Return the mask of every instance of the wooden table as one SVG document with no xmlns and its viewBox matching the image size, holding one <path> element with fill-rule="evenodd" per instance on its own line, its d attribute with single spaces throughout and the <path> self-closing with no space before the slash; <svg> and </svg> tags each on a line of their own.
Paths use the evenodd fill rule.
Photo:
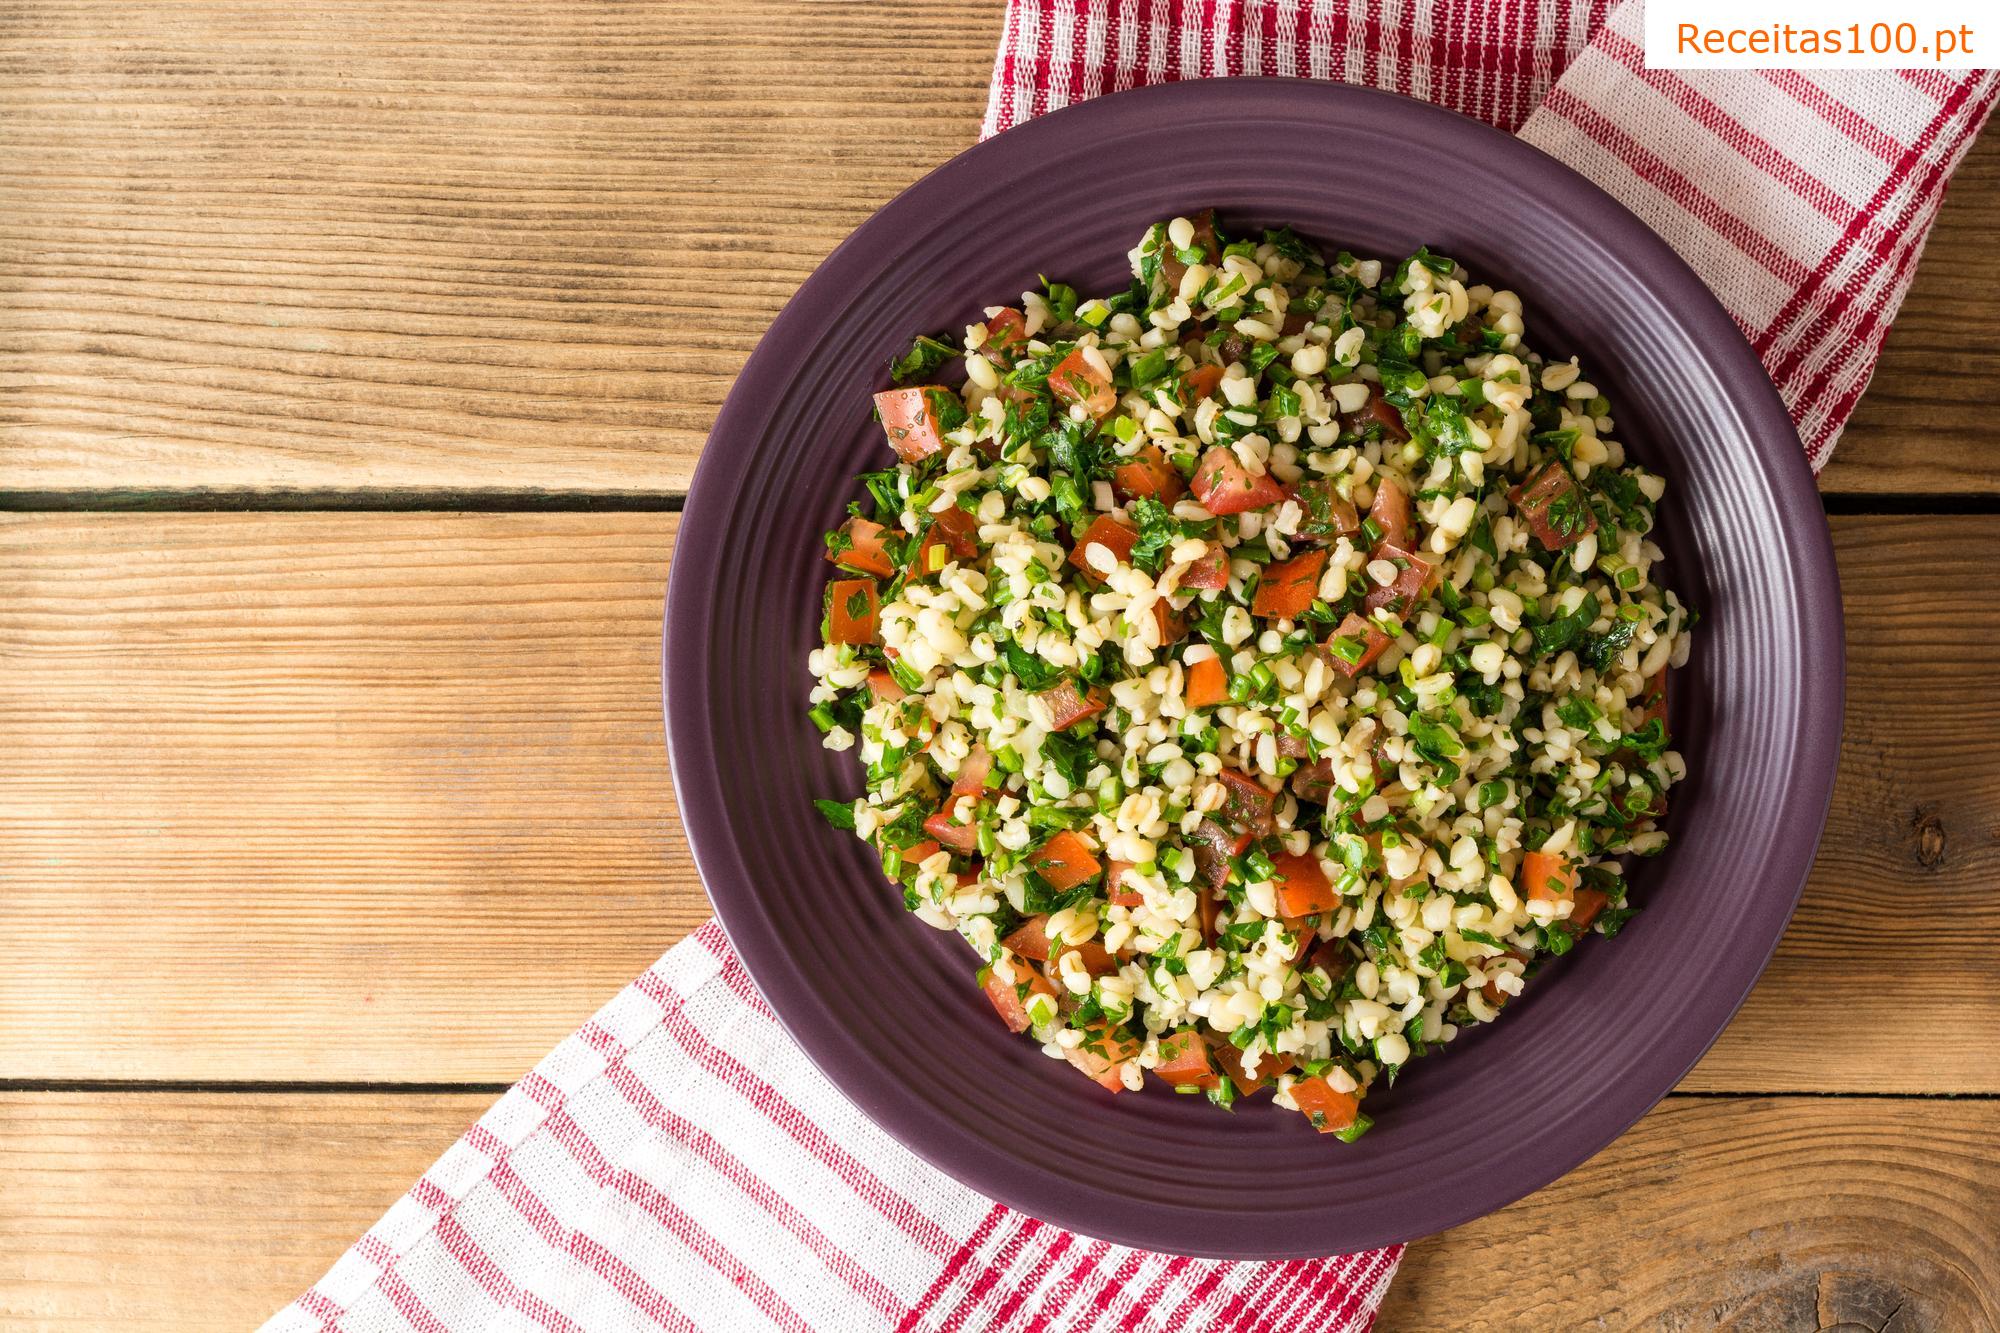
<svg viewBox="0 0 2000 1333">
<path fill-rule="evenodd" d="M 729 379 L 783 300 L 829 249 L 892 193 L 975 138 L 999 17 L 986 0 L 862 3 L 455 4 L 353 0 L 340 6 L 16 4 L 0 22 L 0 565 L 0 1323 L 10 1328 L 247 1327 L 309 1283 L 509 1081 L 708 912 L 673 810 L 658 705 L 658 619 L 680 495 Z M 2000 141 L 1987 140 L 1962 170 L 1871 390 L 1823 482 L 1845 584 L 1851 677 L 1843 766 L 1819 863 L 1791 931 L 1739 1019 L 1672 1097 L 1599 1158 L 1520 1205 L 1411 1247 L 1383 1328 L 1970 1329 L 2000 1325 L 2000 896 L 2000 631 L 1989 605 L 2000 557 Z"/>
</svg>

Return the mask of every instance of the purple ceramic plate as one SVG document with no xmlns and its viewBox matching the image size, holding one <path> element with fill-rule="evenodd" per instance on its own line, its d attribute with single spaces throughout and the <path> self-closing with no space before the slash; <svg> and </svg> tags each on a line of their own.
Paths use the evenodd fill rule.
<svg viewBox="0 0 2000 1333">
<path fill-rule="evenodd" d="M 680 529 L 668 596 L 665 679 L 675 785 L 698 866 L 729 937 L 778 1016 L 824 1076 L 910 1149 L 982 1193 L 1084 1234 L 1157 1250 L 1240 1259 L 1319 1255 L 1417 1238 L 1493 1210 L 1552 1181 L 1602 1148 L 1661 1098 L 1718 1036 L 1758 977 L 1794 910 L 1828 809 L 1841 724 L 1843 652 L 1838 590 L 1828 531 L 1797 435 L 1753 352 L 1694 272 L 1620 204 L 1536 148 L 1451 112 L 1387 94 L 1321 82 L 1238 80 L 1174 84 L 1105 98 L 1031 122 L 960 155 L 895 199 L 831 255 L 775 321 L 730 394 L 704 452 Z M 1395 260 L 1422 242 L 1523 295 L 1535 346 L 1559 356 L 1575 352 L 1617 405 L 1621 439 L 1671 482 L 1660 518 L 1670 584 L 1701 611 L 1692 664 L 1673 678 L 1673 729 L 1692 774 L 1673 794 L 1672 849 L 1637 872 L 1639 914 L 1615 941 L 1590 938 L 1504 1015 L 1369 1100 L 1377 1127 L 1345 1146 L 1262 1100 L 1232 1114 L 1159 1092 L 1113 1097 L 1004 1031 L 975 985 L 970 950 L 908 916 L 865 845 L 824 825 L 810 799 L 859 791 L 854 758 L 824 752 L 804 712 L 827 568 L 819 538 L 857 492 L 853 476 L 891 461 L 867 402 L 913 334 L 963 326 L 985 305 L 1012 302 L 1044 272 L 1090 292 L 1125 285 L 1125 253 L 1149 222 L 1208 205 L 1234 226 L 1288 223 L 1322 245 Z"/>
</svg>

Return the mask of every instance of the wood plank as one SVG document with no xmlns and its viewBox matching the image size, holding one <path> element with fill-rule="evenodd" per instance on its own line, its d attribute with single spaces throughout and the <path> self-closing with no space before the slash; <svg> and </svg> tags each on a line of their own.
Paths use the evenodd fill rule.
<svg viewBox="0 0 2000 1333">
<path fill-rule="evenodd" d="M 770 318 L 817 261 L 889 196 L 975 140 L 1002 10 L 983 0 L 930 0 L 898 7 L 892 35 L 874 4 L 768 0 L 753 7 L 670 0 L 636 9 L 572 5 L 426 5 L 370 0 L 340 7 L 28 5 L 10 20 L 0 74 L 0 490 L 196 494 L 217 491 L 486 489 L 591 493 L 681 491 L 722 396 Z M 2000 331 L 1981 304 L 2000 279 L 2000 142 L 1978 145 L 1954 186 L 1870 394 L 1824 481 L 1833 492 L 1995 491 L 2000 479 L 1988 465 L 2000 416 Z"/>
<path fill-rule="evenodd" d="M 1530 1328 L 1873 1330 L 1897 1333 L 2000 1326 L 2000 1248 L 1991 1213 L 2000 1173 L 1989 1147 L 2000 1113 L 1994 1102 L 1676 1098 L 1665 1103 L 1609 1149 L 1555 1185 L 1501 1212 L 1410 1247 L 1379 1321 L 1384 1332 L 1438 1328 L 1473 1331 Z"/>
<path fill-rule="evenodd" d="M 9 515 L 0 526 L 0 775 L 0 1078 L 508 1080 L 707 913 L 672 808 L 658 714 L 658 617 L 674 519 L 670 514 Z M 2000 623 L 1966 612 L 1962 594 L 2000 561 L 2000 517 L 1836 519 L 1848 605 L 1851 675 L 1844 764 L 1822 853 L 1799 915 L 1752 1000 L 1686 1086 L 1722 1090 L 2000 1092 L 2000 992 L 1985 984 L 2000 941 Z"/>
<path fill-rule="evenodd" d="M 2000 1173 L 1988 1146 L 2000 1129 L 2000 1106 L 1990 1101 L 1674 1098 L 1565 1180 L 1495 1215 L 1411 1246 L 1379 1324 L 1384 1330 L 1548 1327 L 1775 1328 L 1865 1327 L 1894 1333 L 1991 1327 L 2000 1316 L 2000 1253 L 1989 1216 Z M 482 1111 L 486 1097 L 461 1094 L 15 1094 L 0 1102 L 0 1321 L 18 1329 L 247 1327 L 303 1290 Z"/>
<path fill-rule="evenodd" d="M 309 1094 L 0 1094 L 0 1308 L 0 1324 L 11 1330 L 149 1329 L 187 1330 L 252 1329 L 312 1284 L 492 1102 L 489 1093 Z"/>
<path fill-rule="evenodd" d="M 375 0 L 336 7 L 40 5 L 10 18 L 0 64 L 0 384 L 7 392 L 0 489 L 489 488 L 598 492 L 683 490 L 723 392 L 772 316 L 819 260 L 880 204 L 976 138 L 1002 10 L 984 0 L 930 0 L 898 10 L 890 35 L 875 4 L 774 0 L 745 7 L 679 0 L 633 8 L 561 3 L 413 4 Z"/>
</svg>

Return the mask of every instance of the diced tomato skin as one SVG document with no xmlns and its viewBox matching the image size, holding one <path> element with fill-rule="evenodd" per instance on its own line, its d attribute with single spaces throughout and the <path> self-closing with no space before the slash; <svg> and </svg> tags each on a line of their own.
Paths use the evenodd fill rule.
<svg viewBox="0 0 2000 1333">
<path fill-rule="evenodd" d="M 1366 670 L 1393 642 L 1391 637 L 1378 628 L 1373 621 L 1351 611 L 1322 645 L 1327 661 L 1332 668 L 1351 678 Z M 1364 650 L 1358 661 L 1348 662 L 1330 647 L 1333 638 L 1345 638 L 1363 643 Z"/>
<path fill-rule="evenodd" d="M 1171 605 L 1167 599 L 1161 598 L 1153 603 L 1151 613 L 1158 630 L 1159 644 L 1162 649 L 1169 648 L 1187 635 L 1189 626 L 1186 616 Z"/>
<path fill-rule="evenodd" d="M 938 386 L 916 386 L 880 392 L 873 398 L 891 448 L 906 462 L 915 462 L 942 451 L 944 430 L 939 414 L 940 396 L 956 399 L 951 390 Z"/>
<path fill-rule="evenodd" d="M 1093 582 L 1103 583 L 1106 576 L 1088 561 L 1087 550 L 1094 545 L 1104 547 L 1119 564 L 1129 563 L 1131 554 L 1139 535 L 1136 529 L 1108 515 L 1098 515 L 1069 554 L 1068 562 Z"/>
<path fill-rule="evenodd" d="M 1082 839 L 1073 831 L 1061 830 L 1029 857 L 1030 865 L 1059 893 L 1095 878 L 1103 867 Z"/>
<path fill-rule="evenodd" d="M 961 764 L 952 782 L 951 791 L 954 795 L 969 795 L 976 796 L 986 791 L 986 781 L 991 771 L 992 757 L 983 745 L 974 744 Z"/>
<path fill-rule="evenodd" d="M 1307 1076 L 1293 1079 L 1289 1087 L 1290 1094 L 1300 1110 L 1320 1133 L 1335 1133 L 1352 1125 L 1359 1112 L 1359 1099 L 1355 1094 L 1335 1091 L 1323 1076 Z"/>
<path fill-rule="evenodd" d="M 1276 795 L 1268 790 L 1255 778 L 1237 769 L 1225 767 L 1216 775 L 1228 791 L 1223 806 L 1216 812 L 1219 822 L 1247 839 L 1233 853 L 1240 856 L 1251 838 L 1267 836 L 1275 830 Z"/>
<path fill-rule="evenodd" d="M 904 866 L 916 865 L 936 854 L 942 848 L 936 841 L 927 840 L 899 850 Z"/>
<path fill-rule="evenodd" d="M 1509 497 L 1519 508 L 1536 540 L 1550 551 L 1564 550 L 1597 528 L 1597 521 L 1573 476 L 1560 460 L 1552 459 L 1544 467 L 1509 492 Z M 1554 511 L 1559 503 L 1568 503 L 1568 516 L 1559 528 Z"/>
<path fill-rule="evenodd" d="M 940 844 L 962 854 L 970 854 L 977 849 L 977 827 L 969 823 L 959 823 L 959 816 L 967 812 L 973 803 L 970 797 L 959 795 L 949 797 L 941 808 L 926 819 L 923 825 L 924 831 Z"/>
<path fill-rule="evenodd" d="M 1189 410 L 1196 404 L 1214 395 L 1224 377 L 1224 367 L 1214 364 L 1204 364 L 1188 372 L 1184 377 L 1187 401 L 1181 405 Z"/>
<path fill-rule="evenodd" d="M 1207 1044 L 1194 1029 L 1183 1029 L 1162 1036 L 1159 1041 L 1159 1062 L 1152 1072 L 1174 1088 L 1195 1088 L 1205 1091 L 1219 1087 L 1220 1077 L 1211 1060 Z"/>
<path fill-rule="evenodd" d="M 1335 786 L 1335 774 L 1332 758 L 1323 758 L 1297 768 L 1290 778 L 1290 784 L 1295 795 L 1299 800 L 1319 804 L 1326 804 Z"/>
<path fill-rule="evenodd" d="M 1273 1083 L 1278 1076 L 1294 1066 L 1296 1057 L 1266 1051 L 1259 1056 L 1257 1076 L 1253 1077 L 1245 1074 L 1243 1055 L 1233 1044 L 1222 1038 L 1213 1038 L 1209 1042 L 1214 1062 L 1236 1085 L 1240 1093 L 1247 1096 Z"/>
<path fill-rule="evenodd" d="M 1326 550 L 1310 549 L 1283 561 L 1267 566 L 1253 600 L 1252 615 L 1269 619 L 1293 619 L 1308 611 L 1318 596 L 1318 587 L 1328 558 Z"/>
<path fill-rule="evenodd" d="M 1227 673 L 1218 657 L 1210 657 L 1186 667 L 1184 673 L 1184 698 L 1188 711 L 1220 704 L 1228 700 Z"/>
<path fill-rule="evenodd" d="M 1022 924 L 1002 939 L 1003 946 L 1016 955 L 1040 963 L 1046 963 L 1050 957 L 1050 944 L 1046 931 L 1047 915 L 1036 915 L 1027 918 Z"/>
<path fill-rule="evenodd" d="M 1136 454 L 1120 463 L 1113 469 L 1112 478 L 1115 493 L 1124 500 L 1150 498 L 1170 507 L 1179 499 L 1186 485 L 1158 445 L 1147 445 Z"/>
<path fill-rule="evenodd" d="M 1580 886 L 1573 893 L 1573 904 L 1571 913 L 1565 922 L 1573 934 L 1580 935 L 1587 932 L 1598 916 L 1609 904 L 1608 895 L 1600 890 Z"/>
<path fill-rule="evenodd" d="M 1369 402 L 1355 412 L 1342 414 L 1342 422 L 1347 429 L 1359 431 L 1371 422 L 1379 424 L 1383 438 L 1399 442 L 1410 439 L 1408 429 L 1399 410 L 1382 395 L 1378 387 L 1371 385 Z"/>
<path fill-rule="evenodd" d="M 1035 696 L 1042 702 L 1050 718 L 1050 731 L 1064 731 L 1086 719 L 1103 712 L 1107 704 L 1107 697 L 1094 686 L 1086 691 L 1079 689 L 1075 681 L 1066 681 Z"/>
<path fill-rule="evenodd" d="M 1397 567 L 1396 578 L 1386 586 L 1372 584 L 1363 598 L 1363 613 L 1369 615 L 1384 608 L 1403 618 L 1435 590 L 1442 578 L 1442 565 L 1385 541 L 1377 545 L 1371 558 L 1388 560 Z"/>
<path fill-rule="evenodd" d="M 1521 866 L 1519 887 L 1527 900 L 1553 902 L 1569 898 L 1575 890 L 1579 876 L 1576 868 L 1559 855 L 1540 851 L 1530 851 L 1524 855 Z"/>
<path fill-rule="evenodd" d="M 1089 415 L 1100 420 L 1116 408 L 1118 399 L 1116 391 L 1109 378 L 1093 366 L 1079 347 L 1063 358 L 1050 373 L 1048 380 L 1050 392 L 1061 401 L 1081 404 Z"/>
<path fill-rule="evenodd" d="M 1033 968 L 1018 963 L 1012 968 L 1017 979 L 1012 983 L 1001 980 L 995 968 L 985 969 L 982 974 L 982 987 L 996 1010 L 1011 1032 L 1024 1033 L 1032 1024 L 1026 1005 L 1027 998 L 1037 994 L 1055 998 L 1054 988 L 1049 981 Z"/>
<path fill-rule="evenodd" d="M 872 701 L 876 703 L 899 701 L 906 697 L 906 692 L 887 669 L 875 668 L 868 673 L 867 686 Z"/>
<path fill-rule="evenodd" d="M 828 616 L 828 642 L 836 644 L 862 645 L 876 642 L 879 632 L 879 598 L 875 582 L 869 579 L 834 580 L 828 587 L 827 594 Z"/>
<path fill-rule="evenodd" d="M 1325 941 L 1316 944 L 1311 950 L 1310 965 L 1323 969 L 1336 987 L 1345 976 L 1350 967 L 1350 959 L 1337 942 Z"/>
<path fill-rule="evenodd" d="M 986 336 L 978 350 L 1003 368 L 1010 367 L 1016 358 L 1018 351 L 1028 340 L 1025 328 L 1025 318 L 1020 310 L 1012 308 L 1003 308 L 985 321 Z"/>
<path fill-rule="evenodd" d="M 1230 563 L 1226 550 L 1218 543 L 1211 543 L 1203 556 L 1191 563 L 1181 577 L 1180 584 L 1183 588 L 1199 590 L 1221 590 L 1228 586 L 1230 574 Z"/>
<path fill-rule="evenodd" d="M 1107 858 L 1105 862 L 1106 890 L 1107 901 L 1112 905 L 1130 907 L 1143 906 L 1144 896 L 1136 889 L 1126 887 L 1122 882 L 1125 872 L 1134 869 L 1133 863 Z"/>
<path fill-rule="evenodd" d="M 1268 472 L 1253 478 L 1228 446 L 1216 446 L 1204 454 L 1190 483 L 1190 488 L 1197 501 L 1212 514 L 1223 516 L 1267 508 L 1283 500 L 1286 492 Z"/>
<path fill-rule="evenodd" d="M 1138 1054 L 1140 1044 L 1115 1025 L 1101 1022 L 1083 1026 L 1084 1040 L 1074 1047 L 1065 1048 L 1065 1055 L 1071 1064 L 1100 1085 L 1115 1093 L 1125 1090 L 1121 1072 L 1124 1064 Z"/>
<path fill-rule="evenodd" d="M 1331 480 L 1320 478 L 1302 481 L 1294 489 L 1293 497 L 1302 509 L 1302 520 L 1293 539 L 1294 544 L 1330 543 L 1343 536 L 1352 537 L 1361 531 L 1360 515 L 1352 502 L 1340 494 Z"/>
<path fill-rule="evenodd" d="M 848 541 L 845 549 L 827 554 L 828 560 L 846 569 L 879 577 L 891 577 L 895 572 L 895 566 L 885 547 L 886 530 L 882 525 L 857 517 L 850 517 L 840 528 Z"/>
<path fill-rule="evenodd" d="M 1338 899 L 1316 856 L 1309 852 L 1302 854 L 1283 853 L 1270 858 L 1277 872 L 1277 904 L 1281 915 L 1288 917 L 1302 917 L 1315 913 L 1331 910 L 1337 905 Z"/>
<path fill-rule="evenodd" d="M 1413 520 L 1407 491 L 1395 477 L 1386 474 L 1378 477 L 1368 515 L 1376 524 L 1381 533 L 1380 544 L 1407 550 L 1413 545 Z"/>
</svg>

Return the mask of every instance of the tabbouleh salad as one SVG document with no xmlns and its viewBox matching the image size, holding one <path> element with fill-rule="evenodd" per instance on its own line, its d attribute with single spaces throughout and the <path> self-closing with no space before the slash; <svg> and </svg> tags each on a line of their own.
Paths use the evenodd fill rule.
<svg viewBox="0 0 2000 1333">
<path fill-rule="evenodd" d="M 1526 346 L 1522 302 L 1423 248 L 1396 266 L 1317 251 L 1286 229 L 1227 236 L 1207 212 L 1149 226 L 1131 254 L 1131 287 L 1091 299 L 1053 281 L 952 336 L 918 338 L 874 403 L 896 463 L 862 478 L 867 495 L 825 542 L 833 565 L 810 711 L 829 749 L 859 749 L 866 794 L 818 804 L 829 821 L 871 843 L 911 912 L 971 944 L 980 985 L 1005 1024 L 1113 1092 L 1156 1083 L 1227 1106 L 1262 1090 L 1349 1142 L 1368 1129 L 1367 1091 L 1519 997 L 1540 962 L 1630 917 L 1623 858 L 1659 852 L 1666 792 L 1685 770 L 1666 733 L 1666 672 L 1686 659 L 1692 615 L 1652 577 L 1661 552 L 1649 537 L 1664 481 L 1627 461 L 1606 398 L 1572 361 L 1547 361 Z"/>
</svg>

